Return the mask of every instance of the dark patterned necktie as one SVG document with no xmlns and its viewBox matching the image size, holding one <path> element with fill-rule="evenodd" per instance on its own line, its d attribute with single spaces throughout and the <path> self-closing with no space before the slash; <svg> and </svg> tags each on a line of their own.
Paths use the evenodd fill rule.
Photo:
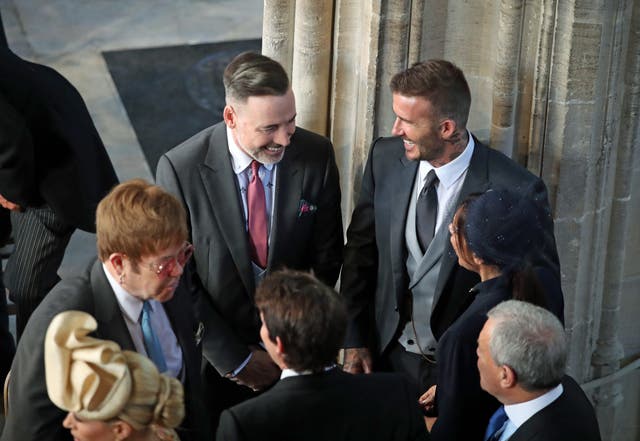
<svg viewBox="0 0 640 441">
<path fill-rule="evenodd" d="M 267 262 L 268 235 L 267 230 L 267 225 L 266 200 L 264 188 L 258 172 L 261 164 L 254 160 L 251 164 L 252 175 L 247 188 L 247 205 L 249 242 L 252 260 L 261 268 L 266 268 Z"/>
<path fill-rule="evenodd" d="M 423 187 L 419 195 L 416 207 L 416 230 L 419 244 L 423 253 L 426 251 L 434 235 L 438 210 L 438 201 L 436 187 L 438 180 L 437 176 L 433 168 L 428 174 Z"/>
</svg>

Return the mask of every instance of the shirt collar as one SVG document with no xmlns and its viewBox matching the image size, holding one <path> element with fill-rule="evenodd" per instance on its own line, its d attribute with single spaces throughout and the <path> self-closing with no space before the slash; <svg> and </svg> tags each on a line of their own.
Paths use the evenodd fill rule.
<svg viewBox="0 0 640 441">
<path fill-rule="evenodd" d="M 240 174 L 248 168 L 253 160 L 253 158 L 243 151 L 236 143 L 233 136 L 232 130 L 226 125 L 226 132 L 229 152 L 230 152 L 232 160 L 232 167 L 236 175 Z M 261 164 L 268 170 L 272 170 L 275 164 Z"/>
<path fill-rule="evenodd" d="M 284 379 L 289 377 L 300 376 L 311 375 L 314 373 L 310 370 L 298 371 L 296 371 L 292 369 L 286 368 L 282 370 L 280 379 Z M 332 365 L 324 368 L 324 372 L 326 372 L 330 370 L 335 368 L 337 366 L 334 364 Z"/>
<path fill-rule="evenodd" d="M 510 421 L 518 428 L 534 415 L 541 410 L 548 406 L 562 395 L 563 391 L 563 387 L 560 383 L 559 385 L 540 396 L 532 400 L 520 403 L 509 405 L 505 405 L 505 411 Z"/>
<path fill-rule="evenodd" d="M 103 262 L 102 266 L 108 281 L 115 295 L 121 310 L 132 322 L 138 322 L 143 306 L 143 300 L 140 299 L 130 294 L 115 280 L 106 267 L 106 266 Z"/>
<path fill-rule="evenodd" d="M 420 175 L 425 179 L 430 170 L 435 169 L 440 184 L 447 188 L 454 184 L 467 169 L 469 166 L 470 162 L 475 146 L 475 142 L 471 133 L 467 131 L 469 141 L 468 142 L 463 152 L 456 158 L 452 161 L 440 167 L 436 168 L 427 161 L 425 160 L 420 161 Z"/>
</svg>

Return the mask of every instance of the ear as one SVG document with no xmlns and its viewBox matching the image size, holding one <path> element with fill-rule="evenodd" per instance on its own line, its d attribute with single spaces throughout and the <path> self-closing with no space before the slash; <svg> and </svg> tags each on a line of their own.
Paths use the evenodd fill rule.
<svg viewBox="0 0 640 441">
<path fill-rule="evenodd" d="M 473 263 L 479 266 L 484 264 L 485 263 L 483 259 L 479 258 L 474 252 L 470 251 Z"/>
<path fill-rule="evenodd" d="M 441 137 L 444 139 L 448 139 L 450 138 L 455 134 L 457 125 L 456 124 L 452 119 L 446 119 L 440 123 L 440 127 L 439 128 Z"/>
<path fill-rule="evenodd" d="M 111 429 L 114 435 L 116 440 L 124 440 L 128 438 L 132 434 L 133 430 L 132 426 L 128 423 L 124 421 L 120 420 L 115 420 L 111 425 Z"/>
<path fill-rule="evenodd" d="M 285 351 L 284 345 L 283 345 L 282 341 L 279 336 L 276 336 L 276 340 L 275 341 L 276 345 L 276 349 L 277 353 L 279 356 L 283 356 Z"/>
<path fill-rule="evenodd" d="M 516 386 L 517 382 L 517 376 L 514 370 L 510 366 L 506 365 L 502 365 L 500 368 L 501 372 L 500 383 L 503 388 L 506 389 Z"/>
<path fill-rule="evenodd" d="M 225 123 L 228 127 L 232 129 L 236 127 L 237 123 L 237 115 L 236 115 L 234 110 L 231 106 L 227 104 L 225 106 L 223 110 L 223 119 Z"/>
<path fill-rule="evenodd" d="M 111 264 L 118 274 L 119 274 L 123 271 L 124 261 L 124 255 L 121 253 L 112 253 L 108 258 L 109 263 Z"/>
</svg>

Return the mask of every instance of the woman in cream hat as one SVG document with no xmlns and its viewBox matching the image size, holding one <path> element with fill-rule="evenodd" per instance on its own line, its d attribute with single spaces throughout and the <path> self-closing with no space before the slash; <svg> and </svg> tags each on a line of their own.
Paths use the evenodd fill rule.
<svg viewBox="0 0 640 441">
<path fill-rule="evenodd" d="M 78 311 L 67 311 L 57 315 L 50 324 L 45 339 L 45 364 L 47 391 L 52 402 L 60 408 L 69 412 L 62 425 L 70 430 L 75 441 L 138 440 L 179 440 L 174 430 L 184 418 L 184 401 L 182 384 L 176 379 L 160 374 L 152 361 L 135 352 L 121 350 L 115 342 L 97 339 L 87 335 L 97 328 L 97 323 L 91 315 Z"/>
</svg>

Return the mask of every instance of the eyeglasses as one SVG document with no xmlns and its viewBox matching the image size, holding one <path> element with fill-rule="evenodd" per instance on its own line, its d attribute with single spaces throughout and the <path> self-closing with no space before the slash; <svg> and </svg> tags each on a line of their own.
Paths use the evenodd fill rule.
<svg viewBox="0 0 640 441">
<path fill-rule="evenodd" d="M 194 249 L 193 245 L 188 242 L 185 242 L 182 248 L 176 255 L 167 257 L 160 262 L 150 263 L 148 265 L 149 269 L 155 272 L 158 277 L 165 277 L 172 273 L 177 263 L 183 268 L 193 254 Z"/>
</svg>

